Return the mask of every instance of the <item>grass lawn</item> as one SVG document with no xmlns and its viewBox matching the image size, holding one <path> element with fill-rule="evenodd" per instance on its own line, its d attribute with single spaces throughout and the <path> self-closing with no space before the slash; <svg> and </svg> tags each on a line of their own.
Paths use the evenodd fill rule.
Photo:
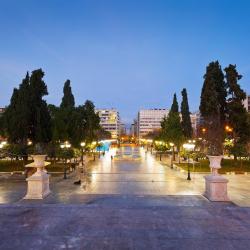
<svg viewBox="0 0 250 250">
<path fill-rule="evenodd" d="M 0 160 L 0 172 L 10 172 L 21 171 L 25 171 L 25 169 L 23 161 L 19 160 L 20 161 L 12 160 L 14 161 L 8 160 Z M 48 170 L 46 171 L 51 172 L 63 172 L 64 170 L 64 164 L 62 163 L 57 163 L 53 164 L 53 163 L 45 168 Z M 70 166 L 70 163 L 67 163 L 67 166 Z M 32 162 L 33 161 L 29 161 L 27 164 Z"/>
<path fill-rule="evenodd" d="M 232 172 L 239 173 L 250 172 L 250 161 L 248 160 L 242 160 L 242 164 L 239 159 L 238 161 L 234 162 L 234 160 L 228 159 L 223 159 L 222 162 L 222 167 L 223 168 L 219 169 L 219 173 L 223 174 L 227 172 Z M 191 162 L 190 166 L 190 170 L 196 172 L 210 172 L 209 163 L 209 161 L 207 160 L 200 160 L 199 163 L 195 164 L 194 167 L 194 171 L 193 169 L 193 165 Z M 187 163 L 181 163 L 179 164 L 175 164 L 177 165 L 185 170 L 188 170 Z"/>
</svg>

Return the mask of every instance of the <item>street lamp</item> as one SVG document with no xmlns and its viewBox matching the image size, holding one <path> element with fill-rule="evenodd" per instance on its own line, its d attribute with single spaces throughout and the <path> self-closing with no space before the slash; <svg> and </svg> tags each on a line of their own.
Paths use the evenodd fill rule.
<svg viewBox="0 0 250 250">
<path fill-rule="evenodd" d="M 63 142 L 65 143 L 60 144 L 60 146 L 62 149 L 66 148 L 70 148 L 71 146 L 71 144 L 67 141 Z"/>
<path fill-rule="evenodd" d="M 201 130 L 203 135 L 202 138 L 203 151 L 205 154 L 205 148 L 206 140 L 206 136 L 205 135 L 207 131 L 207 128 L 202 128 Z"/>
<path fill-rule="evenodd" d="M 194 142 L 195 143 L 194 139 L 192 142 L 191 139 L 189 143 L 187 143 L 183 144 L 183 147 L 185 150 L 190 152 L 194 150 L 195 146 Z M 190 171 L 189 155 L 188 153 L 188 175 L 187 180 L 191 180 Z"/>
<path fill-rule="evenodd" d="M 32 145 L 32 141 L 30 140 L 28 140 L 27 143 L 28 146 Z"/>
<path fill-rule="evenodd" d="M 169 144 L 172 148 L 172 152 L 171 163 L 171 168 L 173 168 L 174 152 L 174 143 L 170 142 Z"/>
<path fill-rule="evenodd" d="M 226 132 L 230 132 L 229 133 L 233 132 L 233 128 L 227 125 L 225 127 Z"/>
<path fill-rule="evenodd" d="M 68 141 L 63 142 L 65 143 L 60 144 L 60 148 L 63 149 L 68 149 L 72 146 L 71 145 Z M 66 172 L 66 157 L 65 157 L 64 172 L 64 179 L 67 179 Z"/>
<path fill-rule="evenodd" d="M 94 141 L 91 143 L 94 148 L 97 144 L 97 143 L 98 142 Z M 94 162 L 95 160 L 95 154 L 94 149 L 93 147 L 92 151 L 94 155 Z"/>
<path fill-rule="evenodd" d="M 81 142 L 80 144 L 81 148 L 81 160 L 83 166 L 83 148 L 85 147 L 86 143 L 85 142 Z"/>
<path fill-rule="evenodd" d="M 2 141 L 0 144 L 0 149 L 2 149 L 7 143 L 7 141 Z"/>
</svg>

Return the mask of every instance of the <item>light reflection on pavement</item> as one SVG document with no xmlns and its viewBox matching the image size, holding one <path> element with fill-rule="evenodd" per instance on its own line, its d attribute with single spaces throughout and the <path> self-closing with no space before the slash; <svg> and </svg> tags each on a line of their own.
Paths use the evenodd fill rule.
<svg viewBox="0 0 250 250">
<path fill-rule="evenodd" d="M 186 194 L 195 195 L 193 194 L 200 194 L 200 192 L 194 189 L 192 184 L 186 180 L 168 167 L 164 166 L 156 161 L 150 153 L 146 153 L 142 148 L 130 148 L 112 149 L 98 162 L 93 164 L 91 172 L 92 175 L 91 182 L 84 191 L 85 193 L 98 194 L 126 194 L 149 195 Z M 111 155 L 115 156 L 113 160 L 111 160 Z"/>
<path fill-rule="evenodd" d="M 91 181 L 84 191 L 82 192 L 92 194 L 124 194 L 147 195 L 203 195 L 205 184 L 203 176 L 206 174 L 192 173 L 191 175 L 192 181 L 187 181 L 187 173 L 172 169 L 168 166 L 162 164 L 153 157 L 150 152 L 146 153 L 142 148 L 121 148 L 118 152 L 118 154 L 131 150 L 131 154 L 140 154 L 140 160 L 133 160 L 126 157 L 123 159 L 117 159 L 111 160 L 111 154 L 114 156 L 117 150 L 113 149 L 108 153 L 98 162 L 93 164 Z M 232 201 L 238 205 L 243 206 L 250 206 L 250 175 L 228 175 L 225 177 L 229 179 L 228 190 L 229 196 Z"/>
<path fill-rule="evenodd" d="M 163 196 L 170 195 L 203 195 L 205 185 L 203 175 L 205 174 L 191 173 L 191 181 L 187 181 L 187 174 L 170 168 L 169 166 L 163 164 L 154 158 L 149 151 L 147 154 L 142 148 L 128 148 L 112 149 L 99 159 L 89 164 L 88 169 L 88 174 L 84 177 L 80 186 L 72 184 L 77 179 L 74 175 L 64 181 L 62 177 L 52 178 L 50 186 L 52 193 L 44 200 L 35 202 L 48 203 L 77 203 L 86 202 L 87 198 L 92 196 L 113 195 Z M 242 206 L 250 206 L 250 175 L 228 175 L 225 177 L 229 179 L 228 188 L 229 197 L 236 204 Z M 21 201 L 26 192 L 27 185 L 25 180 L 16 181 L 10 180 L 0 180 L 0 203 L 11 203 Z M 133 154 L 136 158 L 132 159 Z M 114 157 L 111 161 L 111 155 Z"/>
</svg>

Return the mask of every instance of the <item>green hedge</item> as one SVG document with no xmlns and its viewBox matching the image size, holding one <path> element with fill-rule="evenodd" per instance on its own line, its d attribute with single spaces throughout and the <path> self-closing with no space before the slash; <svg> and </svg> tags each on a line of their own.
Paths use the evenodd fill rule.
<svg viewBox="0 0 250 250">
<path fill-rule="evenodd" d="M 24 162 L 20 160 L 19 161 L 13 160 L 14 161 L 8 160 L 0 160 L 0 172 L 8 172 L 21 171 L 25 171 Z M 63 172 L 64 168 L 64 164 L 62 163 L 52 163 L 52 164 L 46 167 L 46 169 L 50 172 Z M 72 164 L 70 163 L 66 163 L 67 167 L 68 167 Z M 32 162 L 33 161 L 29 161 L 29 162 L 25 164 L 27 164 Z"/>
<path fill-rule="evenodd" d="M 227 172 L 235 172 L 237 173 L 250 172 L 250 161 L 248 160 L 244 160 L 240 161 L 240 160 L 235 161 L 231 159 L 223 159 L 222 162 L 222 168 L 218 172 L 223 174 Z M 210 172 L 209 161 L 207 160 L 200 160 L 199 163 L 195 164 L 194 172 Z M 187 171 L 187 163 L 182 163 L 180 164 L 176 164 Z M 193 171 L 193 165 L 194 164 L 190 163 L 190 170 Z"/>
</svg>

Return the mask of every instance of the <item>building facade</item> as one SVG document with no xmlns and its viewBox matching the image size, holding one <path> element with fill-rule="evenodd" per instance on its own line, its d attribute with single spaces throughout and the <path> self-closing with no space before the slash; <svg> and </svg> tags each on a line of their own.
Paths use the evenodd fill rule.
<svg viewBox="0 0 250 250">
<path fill-rule="evenodd" d="M 200 126 L 201 121 L 201 117 L 199 112 L 193 112 L 195 113 L 191 113 L 190 116 L 192 126 L 193 130 L 193 135 L 196 136 L 198 135 L 198 130 Z"/>
<path fill-rule="evenodd" d="M 247 97 L 244 101 L 243 104 L 247 111 L 250 112 L 250 95 L 247 95 Z"/>
<path fill-rule="evenodd" d="M 149 133 L 160 129 L 161 127 L 161 122 L 166 115 L 167 118 L 169 111 L 168 109 L 144 109 L 146 110 L 141 110 L 138 112 L 137 123 L 137 134 L 139 138 L 142 138 Z"/>
<path fill-rule="evenodd" d="M 96 111 L 99 115 L 100 119 L 100 124 L 104 130 L 110 132 L 111 134 L 112 139 L 118 139 L 120 132 L 120 121 L 119 112 L 115 109 L 96 109 Z"/>
<path fill-rule="evenodd" d="M 126 135 L 126 125 L 120 121 L 119 130 L 119 135 Z"/>
<path fill-rule="evenodd" d="M 2 116 L 6 109 L 7 108 L 0 108 L 0 118 Z M 0 141 L 4 140 L 6 138 L 4 138 L 0 136 Z"/>
<path fill-rule="evenodd" d="M 6 108 L 0 108 L 0 118 L 3 113 L 4 113 L 5 109 Z"/>
<path fill-rule="evenodd" d="M 130 127 L 130 135 L 133 137 L 138 137 L 137 133 L 138 129 L 137 130 L 138 124 L 137 119 L 134 119 L 134 120 Z"/>
</svg>

